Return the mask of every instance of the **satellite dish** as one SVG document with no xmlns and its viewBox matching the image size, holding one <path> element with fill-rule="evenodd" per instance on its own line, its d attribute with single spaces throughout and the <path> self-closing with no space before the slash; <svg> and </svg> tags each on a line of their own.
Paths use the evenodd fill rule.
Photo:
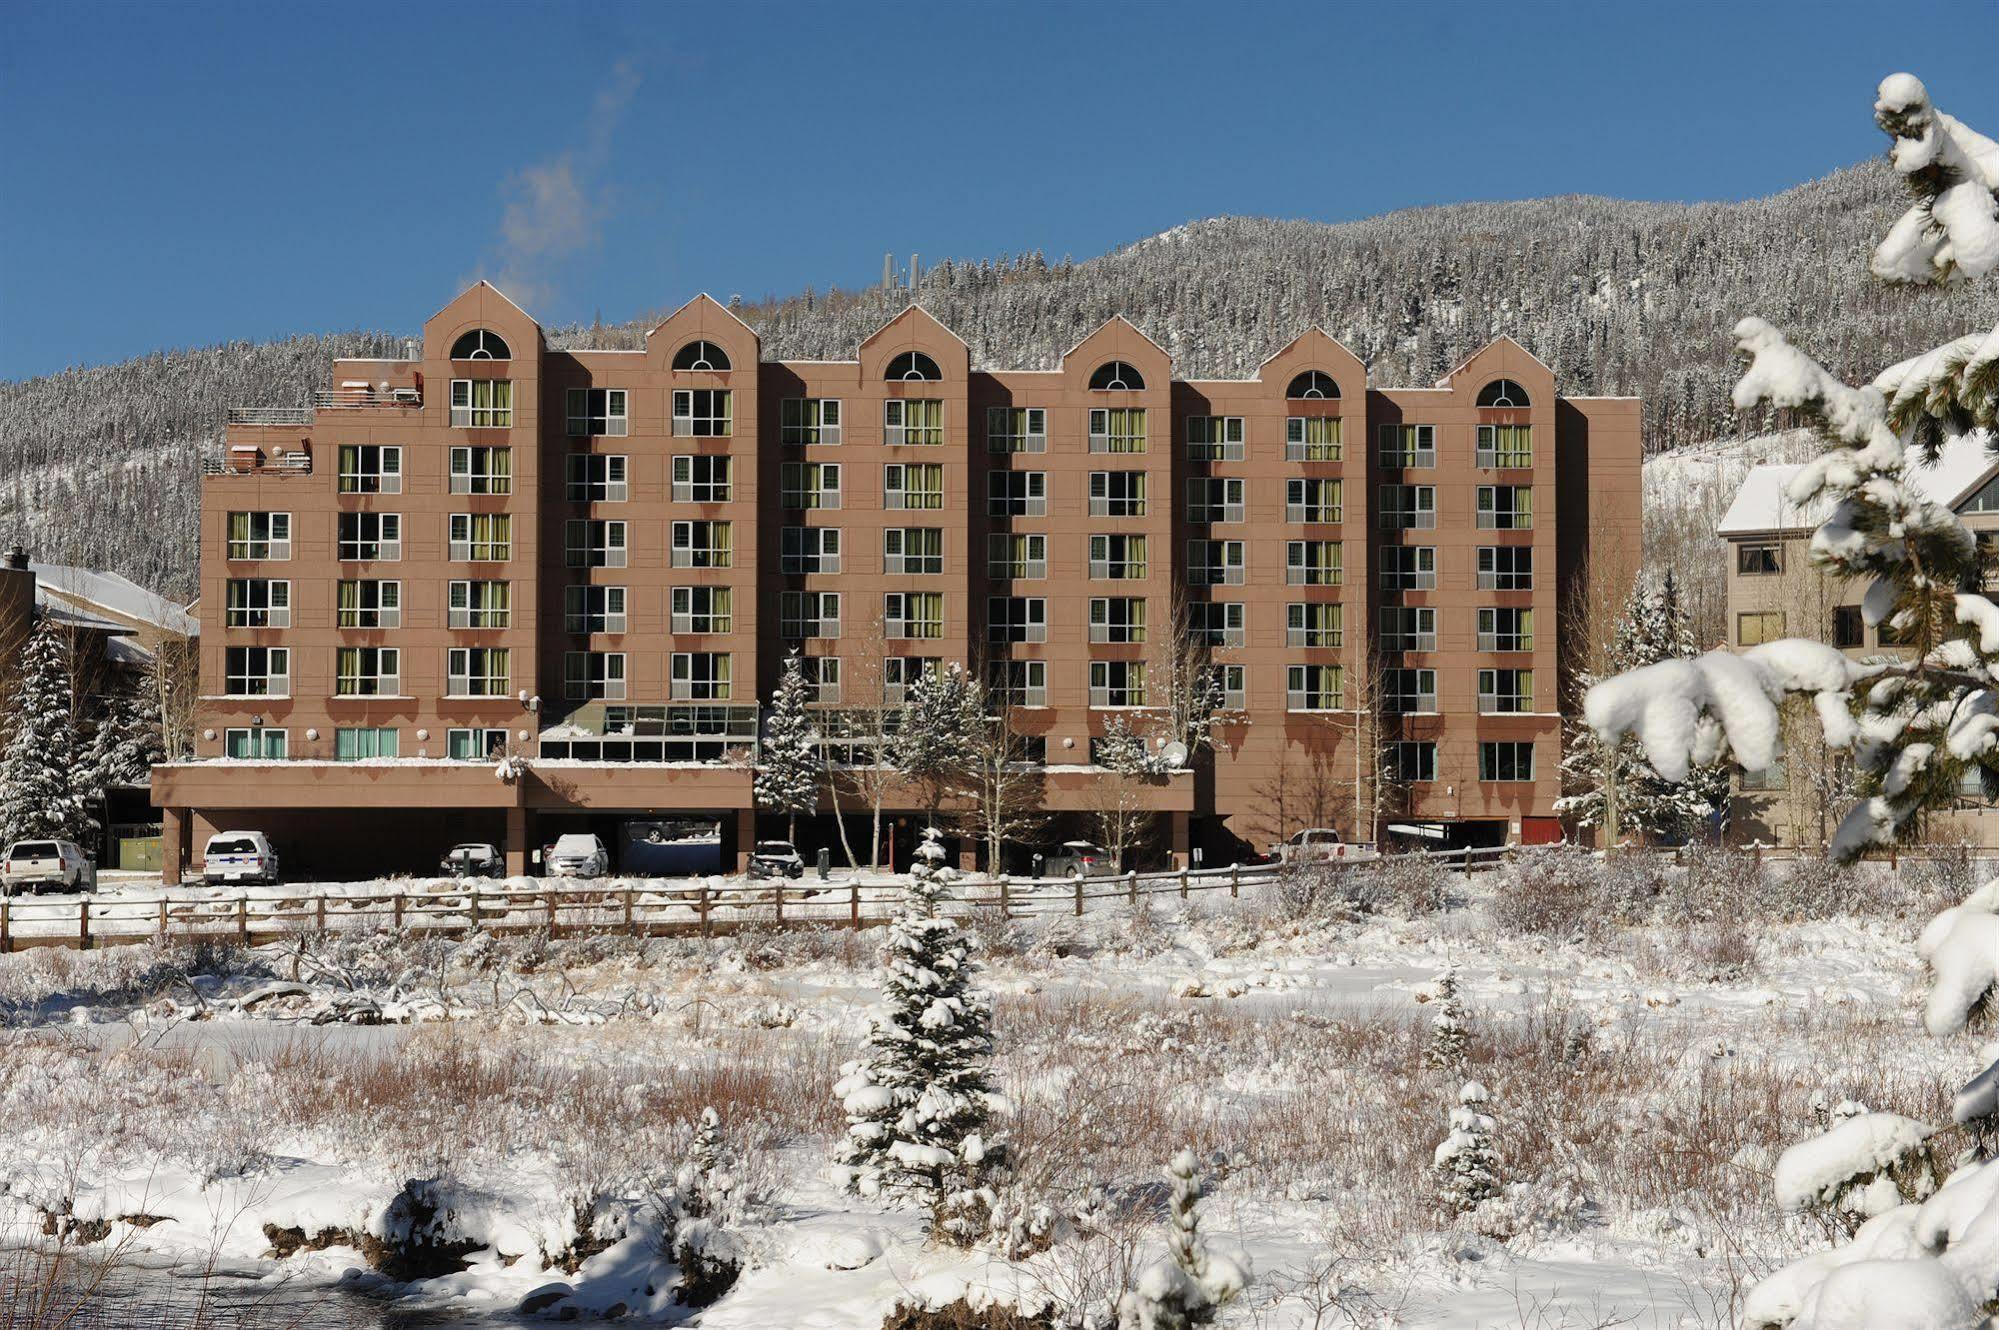
<svg viewBox="0 0 1999 1330">
<path fill-rule="evenodd" d="M 1176 741 L 1164 745 L 1160 751 L 1160 759 L 1163 765 L 1169 769 L 1179 769 L 1185 767 L 1190 752 L 1185 744 Z"/>
</svg>

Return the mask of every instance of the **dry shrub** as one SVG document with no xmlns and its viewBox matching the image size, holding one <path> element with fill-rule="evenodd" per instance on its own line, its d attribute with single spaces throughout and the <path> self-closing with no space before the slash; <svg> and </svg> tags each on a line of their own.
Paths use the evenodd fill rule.
<svg viewBox="0 0 1999 1330">
<path fill-rule="evenodd" d="M 1381 890 L 1403 915 L 1412 918 L 1449 908 L 1452 892 L 1458 882 L 1458 874 L 1435 856 L 1419 853 L 1388 855 L 1375 862 L 1374 871 L 1380 876 Z"/>
<path fill-rule="evenodd" d="M 1491 919 L 1501 931 L 1566 939 L 1599 936 L 1612 921 L 1603 908 L 1604 876 L 1593 855 L 1580 849 L 1563 845 L 1523 851 L 1513 858 L 1494 895 L 1491 906 Z"/>
</svg>

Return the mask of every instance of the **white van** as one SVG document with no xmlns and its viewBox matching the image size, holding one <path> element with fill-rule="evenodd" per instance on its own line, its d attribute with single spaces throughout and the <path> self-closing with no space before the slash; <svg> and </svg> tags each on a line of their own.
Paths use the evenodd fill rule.
<svg viewBox="0 0 1999 1330">
<path fill-rule="evenodd" d="M 205 846 L 202 870 L 203 880 L 210 885 L 228 882 L 255 881 L 275 885 L 280 881 L 279 858 L 264 833 L 253 831 L 228 831 L 211 836 Z"/>
<path fill-rule="evenodd" d="M 7 894 L 23 888 L 39 889 L 51 886 L 67 890 L 94 890 L 96 886 L 96 866 L 78 846 L 71 842 L 59 840 L 23 840 L 10 845 L 0 866 L 0 890 Z"/>
</svg>

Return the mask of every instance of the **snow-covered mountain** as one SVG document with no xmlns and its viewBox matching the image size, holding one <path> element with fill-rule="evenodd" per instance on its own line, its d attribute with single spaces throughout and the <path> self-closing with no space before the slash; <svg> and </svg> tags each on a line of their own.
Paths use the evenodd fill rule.
<svg viewBox="0 0 1999 1330">
<path fill-rule="evenodd" d="M 1887 290 L 1866 277 L 1863 257 L 1907 202 L 1892 174 L 1868 163 L 1768 198 L 1739 203 L 1663 204 L 1580 197 L 1422 208 L 1346 224 L 1230 217 L 1191 222 L 1089 261 L 1051 263 L 1038 254 L 941 263 L 924 275 L 918 298 L 969 341 L 980 366 L 1045 366 L 1104 318 L 1122 312 L 1170 350 L 1184 375 L 1243 375 L 1303 327 L 1320 323 L 1367 360 L 1379 384 L 1428 383 L 1489 338 L 1507 332 L 1555 366 L 1569 392 L 1642 394 L 1651 450 L 1769 428 L 1769 421 L 1736 421 L 1726 398 L 1735 374 L 1727 330 L 1751 312 L 1800 332 L 1800 342 L 1836 370 L 1858 373 L 1999 317 L 1999 291 Z M 349 333 L 182 350 L 0 386 L 0 540 L 23 538 L 53 560 L 105 566 L 179 594 L 193 593 L 197 457 L 218 445 L 225 407 L 242 403 L 288 403 L 325 384 L 331 356 L 398 354 L 401 334 Z M 738 305 L 774 357 L 841 357 L 911 299 L 908 290 L 821 291 Z M 553 345 L 635 346 L 661 310 L 616 325 L 554 329 Z"/>
</svg>

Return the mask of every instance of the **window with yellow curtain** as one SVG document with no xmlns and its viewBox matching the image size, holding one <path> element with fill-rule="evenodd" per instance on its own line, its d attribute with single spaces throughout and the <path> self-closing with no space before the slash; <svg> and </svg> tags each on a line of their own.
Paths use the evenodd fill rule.
<svg viewBox="0 0 1999 1330">
<path fill-rule="evenodd" d="M 1512 468 L 1527 468 L 1533 465 L 1532 450 L 1531 425 L 1480 425 L 1478 429 L 1478 442 L 1475 461 L 1479 467 Z"/>
<path fill-rule="evenodd" d="M 1089 412 L 1089 435 L 1090 451 L 1098 453 L 1137 453 L 1147 451 L 1147 424 L 1145 408 L 1092 408 Z"/>
<path fill-rule="evenodd" d="M 1292 417 L 1287 420 L 1286 459 L 1296 461 L 1341 461 L 1343 454 L 1341 422 L 1338 417 Z"/>
</svg>

